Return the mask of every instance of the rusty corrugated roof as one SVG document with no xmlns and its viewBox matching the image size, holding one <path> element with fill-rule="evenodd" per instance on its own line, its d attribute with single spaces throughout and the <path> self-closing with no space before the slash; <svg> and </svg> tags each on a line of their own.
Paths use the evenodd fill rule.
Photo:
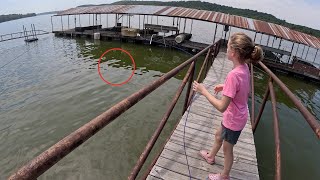
<svg viewBox="0 0 320 180">
<path fill-rule="evenodd" d="M 58 16 L 64 15 L 87 14 L 117 14 L 115 13 L 124 14 L 136 14 L 155 15 L 177 17 L 190 18 L 205 21 L 213 22 L 232 26 L 270 35 L 274 36 L 295 42 L 307 45 L 315 48 L 320 49 L 320 39 L 316 37 L 307 34 L 292 30 L 286 27 L 279 25 L 258 20 L 252 20 L 255 27 L 250 27 L 248 22 L 248 18 L 217 12 L 193 9 L 180 7 L 160 6 L 131 5 L 106 5 L 102 6 L 79 7 L 73 8 L 58 13 Z"/>
</svg>

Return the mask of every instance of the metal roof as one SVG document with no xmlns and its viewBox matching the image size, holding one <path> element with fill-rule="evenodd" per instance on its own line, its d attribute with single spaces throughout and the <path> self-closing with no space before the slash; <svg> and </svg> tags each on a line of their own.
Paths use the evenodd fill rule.
<svg viewBox="0 0 320 180">
<path fill-rule="evenodd" d="M 154 15 L 174 17 L 180 17 L 193 19 L 217 23 L 236 27 L 253 31 L 273 36 L 309 46 L 320 49 L 320 38 L 315 37 L 310 35 L 293 30 L 283 26 L 258 20 L 252 20 L 254 26 L 249 26 L 248 22 L 249 18 L 242 17 L 218 12 L 202 10 L 187 8 L 180 7 L 160 6 L 138 5 L 102 5 L 104 6 L 99 6 L 79 7 L 73 8 L 60 12 L 57 16 L 67 15 L 88 14 L 133 14 L 150 15 Z"/>
</svg>

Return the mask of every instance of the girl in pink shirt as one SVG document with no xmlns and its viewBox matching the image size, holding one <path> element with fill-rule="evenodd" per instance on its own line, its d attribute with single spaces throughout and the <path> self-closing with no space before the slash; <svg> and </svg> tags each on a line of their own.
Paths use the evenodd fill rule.
<svg viewBox="0 0 320 180">
<path fill-rule="evenodd" d="M 230 172 L 233 162 L 233 147 L 237 141 L 243 128 L 244 128 L 248 118 L 248 112 L 247 103 L 250 90 L 250 76 L 249 69 L 246 63 L 249 62 L 257 62 L 263 59 L 263 52 L 261 47 L 255 45 L 250 37 L 243 33 L 235 33 L 230 38 L 228 42 L 227 53 L 227 58 L 233 62 L 233 69 L 228 74 L 224 83 L 215 86 L 214 89 L 216 94 L 221 91 L 223 96 L 220 100 L 211 95 L 203 85 L 198 83 L 195 81 L 193 86 L 193 90 L 198 92 L 205 96 L 212 105 L 218 110 L 223 113 L 223 119 L 221 125 L 215 134 L 215 139 L 214 144 L 210 152 L 205 150 L 200 150 L 200 155 L 205 159 L 207 163 L 212 164 L 215 162 L 215 157 L 223 143 L 224 161 L 224 170 L 219 174 L 209 174 L 208 180 L 226 180 L 230 179 Z"/>
</svg>

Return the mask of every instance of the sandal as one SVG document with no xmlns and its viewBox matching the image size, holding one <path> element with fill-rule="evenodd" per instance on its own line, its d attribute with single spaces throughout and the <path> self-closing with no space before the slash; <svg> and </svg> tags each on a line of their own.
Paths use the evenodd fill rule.
<svg viewBox="0 0 320 180">
<path fill-rule="evenodd" d="M 221 174 L 209 174 L 207 180 L 230 180 L 230 176 L 226 177 L 222 177 Z"/>
<path fill-rule="evenodd" d="M 213 164 L 215 163 L 215 159 L 213 158 L 209 158 L 209 154 L 208 151 L 205 150 L 201 150 L 199 153 L 201 157 L 205 159 L 207 163 L 212 165 Z"/>
</svg>

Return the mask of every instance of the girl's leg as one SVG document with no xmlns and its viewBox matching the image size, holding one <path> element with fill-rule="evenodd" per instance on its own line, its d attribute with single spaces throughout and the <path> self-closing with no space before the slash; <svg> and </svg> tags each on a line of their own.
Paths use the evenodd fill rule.
<svg viewBox="0 0 320 180">
<path fill-rule="evenodd" d="M 226 141 L 223 141 L 223 145 L 224 159 L 224 168 L 221 174 L 223 178 L 224 177 L 229 177 L 230 171 L 233 164 L 233 149 L 234 145 Z"/>
<path fill-rule="evenodd" d="M 221 135 L 222 133 L 222 127 L 220 126 L 215 134 L 215 140 L 212 148 L 209 154 L 210 159 L 211 158 L 214 158 L 215 157 L 217 153 L 220 149 L 222 145 L 223 140 Z"/>
</svg>

